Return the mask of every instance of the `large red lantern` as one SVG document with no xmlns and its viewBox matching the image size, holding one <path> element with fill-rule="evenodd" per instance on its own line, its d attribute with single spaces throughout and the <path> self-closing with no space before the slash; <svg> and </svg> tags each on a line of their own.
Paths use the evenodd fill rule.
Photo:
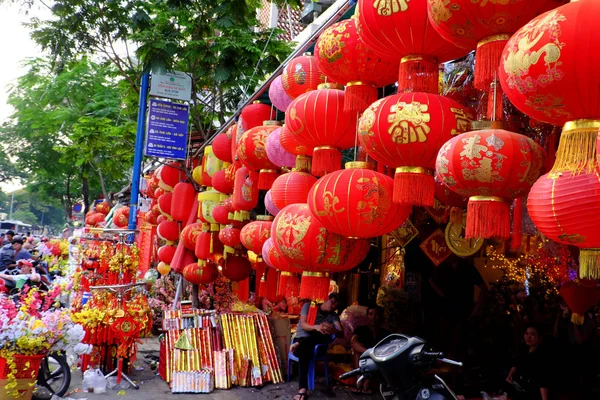
<svg viewBox="0 0 600 400">
<path fill-rule="evenodd" d="M 217 266 L 212 262 L 200 261 L 197 263 L 193 263 L 186 266 L 183 271 L 183 275 L 185 279 L 189 282 L 193 284 L 200 285 L 206 285 L 212 282 L 217 279 L 218 275 L 218 271 Z"/>
<path fill-rule="evenodd" d="M 427 13 L 427 5 L 424 0 L 398 1 L 386 1 L 358 0 L 356 12 L 358 16 L 358 30 L 359 34 L 366 44 L 383 57 L 393 57 L 400 61 L 399 78 L 398 83 L 400 91 L 419 91 L 431 93 L 438 93 L 438 64 L 464 55 L 468 52 L 458 48 L 442 39 L 430 25 Z"/>
<path fill-rule="evenodd" d="M 175 185 L 173 192 L 173 198 L 171 208 L 171 215 L 175 221 L 186 221 L 195 202 L 197 202 L 197 197 L 195 189 L 191 183 L 184 182 L 180 182 Z"/>
<path fill-rule="evenodd" d="M 157 229 L 157 233 L 159 237 L 168 242 L 172 242 L 176 241 L 179 237 L 179 223 L 175 221 L 163 221 L 158 225 Z"/>
<path fill-rule="evenodd" d="M 279 128 L 279 123 L 269 120 L 267 124 L 252 128 L 244 133 L 241 138 L 238 145 L 238 156 L 244 166 L 255 171 L 259 171 L 259 179 L 258 186 L 260 190 L 268 190 L 278 175 L 278 167 L 269 160 L 266 150 L 266 141 L 270 133 Z"/>
<path fill-rule="evenodd" d="M 341 150 L 354 147 L 356 140 L 356 129 L 357 113 L 344 111 L 344 101 L 345 95 L 343 91 L 339 89 L 339 85 L 323 84 L 321 89 L 304 94 L 294 100 L 288 108 L 285 119 L 286 125 L 290 133 L 295 136 L 298 141 L 309 148 L 313 147 L 312 173 L 318 177 L 341 168 Z"/>
<path fill-rule="evenodd" d="M 194 251 L 196 246 L 197 239 L 199 234 L 202 230 L 202 223 L 193 223 L 186 226 L 182 231 L 180 235 L 180 238 L 183 242 L 184 247 L 189 250 Z"/>
<path fill-rule="evenodd" d="M 306 203 L 308 198 L 308 193 L 317 180 L 317 178 L 310 174 L 303 172 L 298 172 L 294 171 L 289 173 L 284 174 L 277 178 L 272 187 L 271 192 L 271 198 L 276 208 L 281 209 L 289 205 L 299 203 Z"/>
<path fill-rule="evenodd" d="M 219 230 L 219 240 L 226 246 L 234 248 L 241 244 L 240 232 L 241 233 L 240 229 L 232 227 L 227 227 Z"/>
<path fill-rule="evenodd" d="M 354 238 L 365 238 L 381 236 L 395 230 L 404 222 L 411 212 L 411 206 L 404 204 L 400 204 L 392 202 L 393 180 L 387 176 L 369 169 L 369 164 L 364 162 L 347 163 L 346 170 L 333 172 L 319 179 L 311 189 L 308 198 L 308 205 L 313 217 L 322 224 L 330 232 Z"/>
<path fill-rule="evenodd" d="M 267 239 L 271 238 L 272 217 L 262 216 L 258 216 L 256 221 L 254 221 L 244 226 L 241 231 L 240 236 L 242 245 L 249 250 L 261 256 L 263 246 Z"/>
<path fill-rule="evenodd" d="M 160 261 L 163 262 L 167 264 L 171 264 L 172 261 L 176 251 L 177 247 L 172 245 L 164 245 L 159 248 L 157 254 Z"/>
<path fill-rule="evenodd" d="M 600 220 L 600 169 L 590 173 L 584 173 L 578 174 L 570 172 L 553 171 L 539 178 L 532 188 L 529 194 L 527 204 L 530 217 L 540 232 L 550 239 L 559 243 L 580 247 L 580 277 L 585 278 L 600 279 L 600 232 L 598 228 Z"/>
<path fill-rule="evenodd" d="M 481 90 L 488 90 L 491 83 L 496 79 L 502 51 L 512 34 L 534 17 L 561 4 L 563 0 L 490 1 L 484 2 L 469 0 L 427 0 L 431 25 L 442 37 L 457 46 L 470 50 L 476 49 L 475 87 Z"/>
<path fill-rule="evenodd" d="M 392 168 L 396 168 L 394 183 L 394 202 L 425 206 L 433 206 L 435 185 L 434 186 L 433 173 L 437 154 L 442 145 L 451 138 L 470 129 L 471 117 L 463 106 L 445 97 L 427 93 L 401 93 L 378 100 L 363 113 L 359 125 L 359 136 L 361 145 L 375 160 Z"/>
<path fill-rule="evenodd" d="M 226 194 L 232 194 L 234 185 L 234 176 L 231 176 L 231 174 L 228 174 L 228 170 L 220 170 L 215 173 L 212 178 L 212 184 L 214 189 L 221 193 Z"/>
<path fill-rule="evenodd" d="M 113 223 L 116 227 L 121 228 L 126 228 L 128 225 L 130 211 L 129 207 L 124 206 L 119 208 L 114 212 L 113 219 Z"/>
<path fill-rule="evenodd" d="M 356 18 L 351 18 L 332 25 L 321 34 L 315 45 L 315 56 L 320 69 L 329 79 L 346 85 L 345 107 L 346 111 L 362 112 L 378 98 L 377 87 L 385 86 L 395 82 L 398 74 L 399 59 L 393 60 L 379 56 L 364 43 L 356 30 Z"/>
<path fill-rule="evenodd" d="M 178 183 L 183 175 L 178 162 L 172 162 L 167 164 L 163 165 L 156 170 L 155 174 L 159 182 L 159 186 L 163 189 L 167 191 L 172 191 L 174 186 Z"/>
<path fill-rule="evenodd" d="M 258 197 L 259 192 L 258 185 L 258 174 L 246 167 L 242 167 L 236 171 L 235 178 L 233 196 L 232 195 L 233 207 L 237 210 L 250 211 L 258 205 Z"/>
<path fill-rule="evenodd" d="M 234 282 L 242 281 L 249 277 L 252 271 L 252 265 L 248 259 L 240 256 L 229 256 L 225 261 L 222 271 L 223 275 L 228 279 Z"/>
<path fill-rule="evenodd" d="M 219 134 L 215 138 L 212 142 L 212 146 L 214 155 L 221 161 L 230 163 L 233 161 L 232 156 L 231 150 L 232 142 L 232 135 L 231 130 L 227 130 L 227 132 Z"/>
<path fill-rule="evenodd" d="M 291 60 L 282 73 L 282 84 L 285 92 L 293 99 L 303 94 L 317 89 L 320 84 L 325 83 L 327 78 L 320 69 L 316 60 L 311 54 L 305 54 Z"/>
<path fill-rule="evenodd" d="M 585 315 L 589 310 L 592 307 L 596 305 L 600 302 L 600 288 L 596 282 L 592 280 L 584 280 L 586 279 L 575 282 L 566 282 L 560 289 L 560 294 L 563 298 L 572 312 L 571 321 L 572 322 L 577 325 L 583 325 L 585 321 Z"/>
<path fill-rule="evenodd" d="M 447 187 L 469 199 L 467 214 L 466 238 L 490 237 L 510 238 L 510 219 L 509 202 L 513 199 L 525 196 L 542 172 L 544 164 L 544 153 L 541 147 L 526 136 L 498 129 L 485 130 L 468 132 L 453 138 L 442 147 L 437 157 L 436 172 Z"/>
</svg>

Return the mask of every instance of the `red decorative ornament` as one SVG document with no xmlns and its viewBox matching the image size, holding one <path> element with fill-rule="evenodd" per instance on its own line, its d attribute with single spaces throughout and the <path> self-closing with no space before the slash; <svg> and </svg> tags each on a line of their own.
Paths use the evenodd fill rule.
<svg viewBox="0 0 600 400">
<path fill-rule="evenodd" d="M 179 182 L 183 172 L 179 169 L 180 165 L 178 162 L 173 162 L 162 166 L 157 169 L 155 174 L 159 181 L 159 185 L 163 190 L 168 191 L 172 191 L 174 186 Z"/>
<path fill-rule="evenodd" d="M 266 140 L 269 134 L 280 127 L 276 121 L 269 121 L 265 124 L 248 130 L 242 135 L 238 144 L 238 157 L 246 168 L 259 172 L 258 188 L 261 190 L 266 190 L 270 189 L 273 182 L 278 177 L 278 167 L 269 160 L 266 150 Z"/>
<path fill-rule="evenodd" d="M 271 237 L 272 217 L 260 216 L 254 221 L 244 226 L 241 230 L 240 234 L 241 244 L 247 249 L 261 256 L 264 243 Z"/>
<path fill-rule="evenodd" d="M 372 158 L 396 170 L 394 181 L 394 202 L 423 206 L 433 206 L 435 187 L 433 177 L 437 153 L 444 143 L 454 137 L 469 130 L 472 118 L 463 106 L 445 97 L 427 93 L 401 93 L 381 99 L 371 105 L 363 114 L 359 123 L 359 137 L 361 145 Z"/>
<path fill-rule="evenodd" d="M 496 1 L 483 4 L 479 1 L 465 0 L 453 0 L 447 1 L 427 0 L 431 26 L 445 39 L 457 46 L 470 50 L 476 49 L 475 87 L 481 90 L 487 90 L 492 82 L 496 80 L 502 52 L 509 38 L 528 21 L 541 13 L 556 7 L 565 1 L 559 0 Z"/>
<path fill-rule="evenodd" d="M 173 193 L 171 192 L 166 192 L 158 198 L 158 207 L 161 214 L 167 216 L 171 216 L 171 209 L 172 205 Z"/>
<path fill-rule="evenodd" d="M 233 206 L 233 201 L 231 197 L 229 197 L 223 201 L 222 204 L 226 209 L 228 212 L 233 213 L 235 210 Z"/>
<path fill-rule="evenodd" d="M 158 257 L 160 261 L 165 263 L 170 265 L 172 261 L 176 251 L 177 247 L 172 245 L 164 245 L 159 248 L 157 252 Z"/>
<path fill-rule="evenodd" d="M 399 63 L 399 59 L 393 60 L 379 56 L 364 43 L 357 31 L 355 18 L 351 18 L 332 25 L 321 34 L 315 45 L 315 56 L 320 69 L 332 81 L 346 84 L 346 93 L 344 107 L 345 111 L 363 112 L 370 104 L 377 100 L 378 95 L 377 87 L 385 86 L 394 83 L 397 79 Z"/>
<path fill-rule="evenodd" d="M 221 161 L 230 163 L 233 161 L 232 156 L 231 150 L 232 142 L 232 134 L 229 129 L 227 132 L 219 134 L 215 138 L 212 142 L 212 146 L 214 155 Z"/>
<path fill-rule="evenodd" d="M 186 226 L 182 231 L 180 235 L 180 239 L 182 240 L 184 245 L 186 249 L 193 251 L 195 250 L 196 246 L 197 239 L 199 234 L 202 230 L 202 223 L 193 223 Z"/>
<path fill-rule="evenodd" d="M 157 233 L 160 238 L 169 242 L 175 242 L 179 237 L 179 223 L 175 221 L 163 221 L 158 225 L 157 229 Z"/>
<path fill-rule="evenodd" d="M 438 93 L 438 64 L 450 60 L 463 56 L 467 51 L 460 49 L 445 41 L 431 26 L 428 19 L 426 2 L 421 0 L 417 1 L 385 1 L 359 0 L 357 6 L 356 13 L 358 17 L 358 31 L 360 36 L 366 44 L 383 57 L 393 57 L 400 61 L 399 78 L 398 83 L 400 92 L 411 91 Z"/>
<path fill-rule="evenodd" d="M 85 221 L 86 225 L 94 227 L 99 225 L 100 224 L 105 221 L 105 215 L 101 213 L 93 213 L 85 218 Z"/>
<path fill-rule="evenodd" d="M 390 177 L 368 169 L 369 164 L 362 162 L 347 163 L 346 170 L 333 172 L 319 179 L 312 188 L 308 196 L 308 206 L 312 216 L 324 226 L 327 231 L 352 238 L 367 238 L 381 236 L 399 228 L 411 212 L 411 206 L 404 204 L 400 204 L 392 202 L 393 181 Z"/>
<path fill-rule="evenodd" d="M 241 233 L 240 229 L 235 228 L 231 227 L 227 227 L 219 230 L 219 240 L 226 246 L 233 247 L 238 247 L 241 243 L 240 233 Z"/>
<path fill-rule="evenodd" d="M 356 130 L 357 112 L 344 112 L 344 101 L 345 95 L 343 91 L 339 89 L 339 85 L 323 84 L 321 89 L 304 94 L 297 98 L 290 104 L 286 113 L 285 121 L 290 133 L 301 143 L 309 148 L 313 148 L 312 173 L 318 177 L 340 169 L 342 157 L 341 150 L 354 147 L 356 140 Z"/>
<path fill-rule="evenodd" d="M 237 170 L 235 175 L 234 190 L 232 198 L 233 207 L 237 210 L 250 211 L 258 205 L 258 196 L 259 192 L 258 185 L 258 174 L 246 167 L 243 167 Z"/>
<path fill-rule="evenodd" d="M 225 206 L 219 205 L 214 208 L 212 212 L 212 215 L 214 219 L 217 223 L 222 225 L 226 225 L 230 223 L 229 214 L 229 212 Z"/>
<path fill-rule="evenodd" d="M 272 187 L 271 192 L 271 197 L 274 205 L 279 209 L 281 209 L 289 205 L 299 203 L 306 203 L 308 198 L 308 194 L 310 190 L 317 181 L 317 178 L 310 174 L 303 172 L 298 172 L 294 171 L 289 173 L 284 174 L 277 178 Z"/>
<path fill-rule="evenodd" d="M 180 182 L 175 185 L 173 192 L 173 198 L 171 208 L 171 213 L 170 213 L 174 220 L 179 221 L 186 221 L 195 202 L 197 202 L 197 195 L 192 183 Z"/>
<path fill-rule="evenodd" d="M 600 301 L 600 288 L 596 281 L 584 279 L 577 282 L 566 282 L 560 289 L 560 294 L 563 298 L 572 312 L 571 321 L 572 322 L 577 325 L 583 325 L 585 321 L 585 316 L 588 311 Z"/>
<path fill-rule="evenodd" d="M 113 223 L 116 227 L 121 228 L 125 228 L 128 226 L 130 211 L 129 207 L 124 206 L 119 208 L 115 211 L 113 218 Z"/>
<path fill-rule="evenodd" d="M 217 279 L 218 275 L 218 270 L 216 264 L 211 262 L 200 261 L 200 262 L 190 264 L 185 267 L 183 271 L 183 275 L 185 279 L 189 282 L 193 284 L 200 285 L 206 285 L 211 283 Z"/>
<path fill-rule="evenodd" d="M 243 281 L 249 277 L 252 271 L 252 265 L 248 259 L 240 256 L 229 256 L 225 261 L 222 271 L 223 276 L 232 281 L 235 282 Z"/>
<path fill-rule="evenodd" d="M 307 54 L 297 57 L 291 60 L 282 73 L 282 85 L 286 93 L 293 99 L 303 94 L 317 89 L 319 85 L 326 82 L 327 78 L 320 69 L 315 57 L 307 53 Z"/>
<path fill-rule="evenodd" d="M 148 196 L 152 197 L 157 198 L 156 193 L 155 193 L 158 188 L 159 190 L 159 184 L 158 177 L 157 179 L 154 175 L 149 179 L 147 179 L 147 192 Z"/>
<path fill-rule="evenodd" d="M 105 201 L 98 203 L 95 208 L 95 210 L 99 213 L 106 215 L 110 212 L 111 208 L 109 204 Z"/>
<path fill-rule="evenodd" d="M 510 219 L 509 202 L 513 199 L 525 196 L 542 172 L 544 165 L 544 153 L 541 147 L 526 136 L 498 129 L 491 129 L 464 133 L 448 141 L 441 149 L 437 157 L 436 172 L 444 184 L 457 193 L 469 198 L 465 238 L 489 237 L 510 238 Z"/>
<path fill-rule="evenodd" d="M 214 189 L 221 193 L 226 194 L 232 194 L 234 186 L 234 175 L 228 174 L 228 170 L 220 170 L 215 173 L 212 178 L 212 184 Z"/>
</svg>

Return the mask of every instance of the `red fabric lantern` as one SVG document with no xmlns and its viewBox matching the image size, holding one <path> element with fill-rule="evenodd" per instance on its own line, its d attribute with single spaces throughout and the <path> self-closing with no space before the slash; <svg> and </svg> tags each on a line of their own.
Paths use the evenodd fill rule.
<svg viewBox="0 0 600 400">
<path fill-rule="evenodd" d="M 202 285 L 206 285 L 211 283 L 217 279 L 218 275 L 218 270 L 216 264 L 211 262 L 199 261 L 201 262 L 189 264 L 185 267 L 183 271 L 183 275 L 185 279 L 189 282 L 193 284 Z"/>
<path fill-rule="evenodd" d="M 214 189 L 221 193 L 226 194 L 232 194 L 234 185 L 234 175 L 228 174 L 228 170 L 220 170 L 215 173 L 212 178 L 212 184 Z"/>
<path fill-rule="evenodd" d="M 177 247 L 172 245 L 164 245 L 166 246 L 161 246 L 158 250 L 157 254 L 160 261 L 170 265 L 172 261 Z"/>
<path fill-rule="evenodd" d="M 430 25 L 427 13 L 427 5 L 425 1 L 385 1 L 359 0 L 357 6 L 356 13 L 358 17 L 358 30 L 359 34 L 366 44 L 383 57 L 388 57 L 392 56 L 401 61 L 400 66 L 398 83 L 400 92 L 409 91 L 419 91 L 431 93 L 438 93 L 438 64 L 450 60 L 457 58 L 467 53 L 442 39 Z"/>
<path fill-rule="evenodd" d="M 308 53 L 291 60 L 282 73 L 282 84 L 285 92 L 293 99 L 303 94 L 317 89 L 320 84 L 325 83 L 327 78 L 319 68 L 316 58 Z"/>
<path fill-rule="evenodd" d="M 394 180 L 394 202 L 425 206 L 432 206 L 434 201 L 434 189 L 433 171 L 437 154 L 441 146 L 451 138 L 470 129 L 471 117 L 463 106 L 445 97 L 426 93 L 401 93 L 383 98 L 371 105 L 363 114 L 359 123 L 359 136 L 361 145 L 375 160 L 392 168 L 397 168 Z"/>
<path fill-rule="evenodd" d="M 215 138 L 212 142 L 212 146 L 214 155 L 221 161 L 230 163 L 233 161 L 232 156 L 231 149 L 232 143 L 231 131 L 227 129 L 227 132 L 219 134 Z"/>
<path fill-rule="evenodd" d="M 162 215 L 169 216 L 171 216 L 172 201 L 173 197 L 173 193 L 171 192 L 166 192 L 158 198 L 158 206 L 160 211 Z"/>
<path fill-rule="evenodd" d="M 259 101 L 255 101 L 254 103 L 247 106 L 242 109 L 236 132 L 236 139 L 239 146 L 239 142 L 243 134 L 249 130 L 256 127 L 262 126 L 265 121 L 274 119 L 276 112 L 272 107 Z"/>
<path fill-rule="evenodd" d="M 492 82 L 496 79 L 502 51 L 512 34 L 520 28 L 528 21 L 539 14 L 558 6 L 565 1 L 559 0 L 498 1 L 484 4 L 478 1 L 466 0 L 452 0 L 448 1 L 428 0 L 429 15 L 432 26 L 442 37 L 457 46 L 470 50 L 476 49 L 475 87 L 481 90 L 487 90 Z"/>
<path fill-rule="evenodd" d="M 293 171 L 282 175 L 275 181 L 271 190 L 271 197 L 274 205 L 279 209 L 281 209 L 289 205 L 299 203 L 306 203 L 308 198 L 308 194 L 313 185 L 317 182 L 317 178 L 310 174 L 303 172 L 297 172 Z"/>
<path fill-rule="evenodd" d="M 159 224 L 157 228 L 157 232 L 160 238 L 169 242 L 173 242 L 178 240 L 179 236 L 179 223 L 175 221 L 164 221 Z"/>
<path fill-rule="evenodd" d="M 102 223 L 105 219 L 105 215 L 101 213 L 93 213 L 85 218 L 85 224 L 93 227 L 97 226 Z"/>
<path fill-rule="evenodd" d="M 213 233 L 206 231 L 201 231 L 198 235 L 196 242 L 195 253 L 196 257 L 200 260 L 205 260 L 209 258 L 213 251 Z"/>
<path fill-rule="evenodd" d="M 234 188 L 232 199 L 234 209 L 238 210 L 249 211 L 256 207 L 258 204 L 258 196 L 259 192 L 258 185 L 258 174 L 246 167 L 242 167 L 236 171 L 235 177 Z"/>
<path fill-rule="evenodd" d="M 585 280 L 585 279 L 578 282 L 566 282 L 560 289 L 560 294 L 563 298 L 572 312 L 571 321 L 572 322 L 577 325 L 583 325 L 585 321 L 585 315 L 591 307 L 595 306 L 600 300 L 600 288 L 596 282 L 592 280 Z"/>
<path fill-rule="evenodd" d="M 222 225 L 226 225 L 230 223 L 229 214 L 229 212 L 226 207 L 225 207 L 221 205 L 215 207 L 212 212 L 212 215 L 214 219 L 217 223 Z"/>
<path fill-rule="evenodd" d="M 188 218 L 191 210 L 197 200 L 196 192 L 192 184 L 185 182 L 180 182 L 175 185 L 173 192 L 173 197 L 171 209 L 171 215 L 175 221 L 186 221 Z"/>
<path fill-rule="evenodd" d="M 241 243 L 240 233 L 241 233 L 240 229 L 235 228 L 231 227 L 227 227 L 220 230 L 219 233 L 219 240 L 226 246 L 233 247 L 238 247 Z"/>
<path fill-rule="evenodd" d="M 126 228 L 128 225 L 130 211 L 129 207 L 124 206 L 119 208 L 115 211 L 113 218 L 113 222 L 116 227 L 121 228 Z"/>
<path fill-rule="evenodd" d="M 361 162 L 347 163 L 347 169 L 331 173 L 320 179 L 313 186 L 308 196 L 308 205 L 313 217 L 322 224 L 330 232 L 354 238 L 365 238 L 381 236 L 395 230 L 404 222 L 411 212 L 411 206 L 392 202 L 393 181 L 390 177 L 368 169 L 368 163 Z"/>
<path fill-rule="evenodd" d="M 256 221 L 251 222 L 243 227 L 240 233 L 241 244 L 249 250 L 261 256 L 263 246 L 266 240 L 270 238 L 271 234 L 272 221 L 272 217 L 259 216 Z"/>
<path fill-rule="evenodd" d="M 243 133 L 243 131 L 241 132 L 239 138 L 237 135 L 238 125 L 237 123 L 233 125 L 228 129 L 228 132 L 230 132 L 232 140 L 231 141 L 231 145 L 232 163 L 236 168 L 240 168 L 242 165 L 241 161 L 238 159 L 237 152 L 238 143 L 239 139 Z"/>
<path fill-rule="evenodd" d="M 285 119 L 286 125 L 292 135 L 301 143 L 309 148 L 313 147 L 312 173 L 318 177 L 341 168 L 341 150 L 354 147 L 356 140 L 356 130 L 357 112 L 345 112 L 343 108 L 345 95 L 343 91 L 338 89 L 336 85 L 324 84 L 322 89 L 314 90 L 295 99 L 288 108 Z"/>
<path fill-rule="evenodd" d="M 95 208 L 96 211 L 102 214 L 107 215 L 110 211 L 111 208 L 109 204 L 105 201 L 98 203 Z"/>
<path fill-rule="evenodd" d="M 312 162 L 311 158 L 315 147 L 308 147 L 298 141 L 295 135 L 294 136 L 284 124 L 280 133 L 280 143 L 283 148 L 290 153 L 297 156 L 296 159 L 296 169 L 299 171 L 310 171 Z"/>
<path fill-rule="evenodd" d="M 278 167 L 269 160 L 266 150 L 266 139 L 270 133 L 279 128 L 279 124 L 274 121 L 267 124 L 255 127 L 246 131 L 242 136 L 238 144 L 238 156 L 242 163 L 249 169 L 260 172 L 258 185 L 259 189 L 264 190 L 270 189 L 273 182 L 278 175 Z"/>
<path fill-rule="evenodd" d="M 526 136 L 498 129 L 490 129 L 464 133 L 448 141 L 441 149 L 437 157 L 436 171 L 444 184 L 454 191 L 469 198 L 466 226 L 466 238 L 491 237 L 510 238 L 510 220 L 509 203 L 512 199 L 525 196 L 542 172 L 545 160 L 542 148 Z"/>
<path fill-rule="evenodd" d="M 468 201 L 468 197 L 459 194 L 449 189 L 441 180 L 437 175 L 434 180 L 435 182 L 435 198 L 443 204 L 447 206 L 460 208 L 462 209 L 467 207 Z"/>
<path fill-rule="evenodd" d="M 202 230 L 202 223 L 193 223 L 186 226 L 182 231 L 180 235 L 180 239 L 182 240 L 184 245 L 186 249 L 193 251 L 195 250 L 196 246 L 197 239 L 199 234 Z"/>
<path fill-rule="evenodd" d="M 370 104 L 377 100 L 378 95 L 377 87 L 385 86 L 394 83 L 397 79 L 399 59 L 393 60 L 381 57 L 364 44 L 357 32 L 355 18 L 351 18 L 332 25 L 321 34 L 315 45 L 315 56 L 320 69 L 332 81 L 346 84 L 345 111 L 363 112 Z"/>
<path fill-rule="evenodd" d="M 149 179 L 147 179 L 147 192 L 150 197 L 158 198 L 157 197 L 155 193 L 158 188 L 159 190 L 159 184 L 158 177 L 157 179 L 154 175 Z"/>
<path fill-rule="evenodd" d="M 229 256 L 225 261 L 222 271 L 223 276 L 230 280 L 234 282 L 238 282 L 247 279 L 250 275 L 252 271 L 252 265 L 248 259 L 240 256 Z"/>
<path fill-rule="evenodd" d="M 173 162 L 162 166 L 157 169 L 156 174 L 159 181 L 159 186 L 163 189 L 167 191 L 172 191 L 174 186 L 179 182 L 183 172 L 179 169 L 180 165 L 178 162 Z"/>
</svg>

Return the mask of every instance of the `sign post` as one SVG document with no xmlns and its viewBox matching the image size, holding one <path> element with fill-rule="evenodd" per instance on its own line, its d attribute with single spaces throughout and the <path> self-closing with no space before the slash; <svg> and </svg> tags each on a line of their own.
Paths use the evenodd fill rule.
<svg viewBox="0 0 600 400">
<path fill-rule="evenodd" d="M 186 159 L 189 111 L 189 106 L 186 104 L 180 104 L 162 100 L 151 99 L 148 116 L 148 132 L 145 151 L 146 156 L 160 157 L 172 159 Z"/>
</svg>

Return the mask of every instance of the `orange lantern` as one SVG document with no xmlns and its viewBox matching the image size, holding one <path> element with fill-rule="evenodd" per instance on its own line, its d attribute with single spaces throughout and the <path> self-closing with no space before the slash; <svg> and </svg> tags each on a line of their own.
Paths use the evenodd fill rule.
<svg viewBox="0 0 600 400">
<path fill-rule="evenodd" d="M 320 83 L 326 83 L 326 77 L 319 68 L 317 61 L 311 54 L 307 53 L 306 54 L 292 59 L 285 68 L 282 74 L 282 78 L 281 82 L 285 92 L 293 99 L 303 94 L 317 89 Z"/>
<path fill-rule="evenodd" d="M 159 209 L 161 214 L 167 216 L 171 216 L 171 212 L 173 193 L 171 192 L 165 192 L 164 194 L 160 196 L 157 200 Z"/>
<path fill-rule="evenodd" d="M 333 172 L 319 179 L 312 188 L 308 196 L 308 206 L 313 217 L 318 221 L 330 232 L 354 238 L 365 238 L 381 236 L 395 230 L 404 222 L 411 212 L 410 205 L 392 202 L 393 180 L 387 176 L 369 169 L 369 164 L 364 162 L 353 162 L 346 165 L 346 170 Z"/>
<path fill-rule="evenodd" d="M 338 84 L 323 84 L 319 90 L 314 90 L 298 97 L 290 104 L 286 113 L 285 121 L 290 133 L 302 144 L 309 148 L 313 148 L 312 173 L 318 177 L 341 168 L 341 150 L 354 147 L 356 140 L 356 130 L 357 112 L 344 112 L 344 101 L 345 95 Z"/>
<path fill-rule="evenodd" d="M 268 216 L 258 216 L 256 221 L 254 221 L 244 226 L 241 230 L 240 234 L 241 244 L 249 250 L 261 256 L 263 246 L 266 240 L 270 238 L 273 218 Z"/>
<path fill-rule="evenodd" d="M 172 261 L 177 247 L 172 245 L 164 245 L 159 248 L 157 254 L 160 261 L 165 263 L 166 264 L 171 264 Z"/>
<path fill-rule="evenodd" d="M 394 202 L 423 206 L 432 206 L 434 202 L 434 186 L 433 173 L 437 154 L 442 145 L 451 138 L 470 129 L 471 118 L 466 109 L 459 104 L 445 97 L 427 93 L 401 93 L 381 99 L 371 105 L 363 114 L 359 123 L 359 136 L 361 145 L 376 161 L 396 169 L 394 181 Z"/>
<path fill-rule="evenodd" d="M 230 280 L 234 282 L 239 282 L 244 280 L 248 278 L 252 271 L 252 265 L 248 259 L 240 256 L 229 256 L 225 261 L 222 271 L 223 276 Z"/>
<path fill-rule="evenodd" d="M 202 231 L 202 223 L 193 223 L 186 226 L 182 231 L 180 235 L 180 238 L 183 242 L 184 247 L 189 250 L 194 251 L 196 247 L 196 244 L 199 233 Z"/>
<path fill-rule="evenodd" d="M 227 162 L 231 163 L 233 161 L 232 156 L 231 148 L 232 144 L 232 133 L 230 129 L 228 129 L 227 132 L 219 134 L 215 138 L 212 142 L 213 152 L 216 157 L 223 162 Z"/>
<path fill-rule="evenodd" d="M 129 207 L 124 206 L 119 208 L 115 211 L 113 218 L 113 222 L 116 227 L 121 228 L 126 228 L 128 225 L 130 211 Z"/>
<path fill-rule="evenodd" d="M 197 201 L 196 191 L 191 183 L 184 182 L 180 182 L 174 185 L 171 209 L 171 213 L 170 213 L 174 220 L 179 221 L 186 221 L 190 215 L 190 211 Z"/>
<path fill-rule="evenodd" d="M 95 208 L 96 211 L 102 214 L 107 215 L 110 211 L 111 208 L 108 202 L 104 201 L 99 203 L 98 203 Z"/>
<path fill-rule="evenodd" d="M 169 274 L 169 273 L 171 270 L 171 269 L 170 265 L 162 261 L 158 263 L 157 267 L 157 271 L 163 276 Z"/>
<path fill-rule="evenodd" d="M 179 223 L 175 221 L 163 221 L 158 225 L 157 229 L 157 233 L 159 237 L 168 242 L 172 242 L 176 241 L 179 237 Z"/>
<path fill-rule="evenodd" d="M 238 210 L 249 211 L 256 207 L 258 204 L 259 191 L 258 186 L 258 174 L 247 167 L 242 167 L 236 171 L 235 176 L 234 189 L 232 199 L 234 209 Z"/>
<path fill-rule="evenodd" d="M 513 199 L 525 196 L 542 172 L 544 164 L 544 153 L 541 147 L 526 136 L 498 129 L 491 129 L 464 133 L 448 141 L 441 149 L 437 158 L 436 171 L 444 184 L 454 191 L 469 198 L 466 226 L 466 238 L 489 238 L 493 237 L 506 238 L 510 237 L 510 217 L 509 202 Z"/>
<path fill-rule="evenodd" d="M 217 279 L 218 275 L 218 270 L 216 264 L 209 262 L 204 261 L 200 261 L 197 263 L 192 263 L 186 266 L 183 271 L 183 275 L 185 279 L 189 282 L 193 284 L 200 285 L 206 285 L 212 282 Z"/>
<path fill-rule="evenodd" d="M 271 198 L 276 208 L 281 209 L 291 204 L 302 203 L 306 203 L 308 198 L 308 194 L 312 186 L 317 182 L 317 178 L 310 174 L 303 172 L 298 172 L 294 171 L 289 173 L 284 174 L 277 178 L 272 187 L 271 192 Z"/>
<path fill-rule="evenodd" d="M 268 190 L 278 175 L 278 167 L 269 160 L 266 150 L 266 140 L 270 133 L 280 128 L 278 121 L 266 121 L 265 124 L 248 130 L 244 133 L 240 139 L 237 150 L 240 161 L 248 168 L 255 171 L 259 171 L 259 175 L 258 188 L 262 190 Z"/>
</svg>

